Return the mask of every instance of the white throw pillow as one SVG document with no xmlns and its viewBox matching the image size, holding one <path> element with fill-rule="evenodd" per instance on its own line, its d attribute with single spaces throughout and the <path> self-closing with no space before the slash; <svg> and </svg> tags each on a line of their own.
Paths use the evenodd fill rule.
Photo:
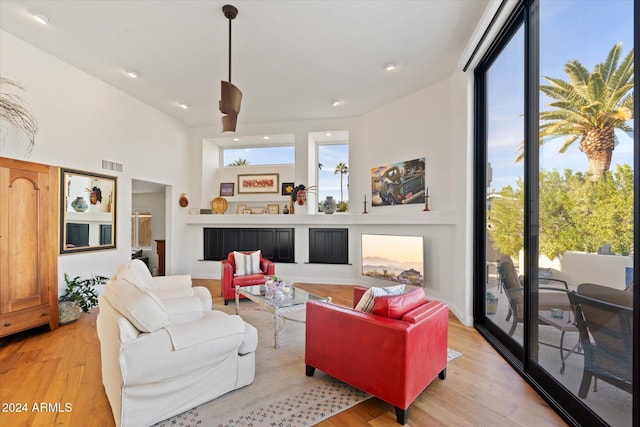
<svg viewBox="0 0 640 427">
<path fill-rule="evenodd" d="M 236 266 L 235 274 L 239 276 L 249 275 L 262 273 L 260 266 L 261 254 L 261 250 L 259 250 L 249 254 L 245 254 L 241 252 L 234 251 L 234 258 Z"/>
<path fill-rule="evenodd" d="M 404 293 L 405 284 L 388 287 L 371 287 L 365 292 L 355 308 L 355 310 L 361 311 L 367 313 L 371 313 L 373 308 L 374 302 L 375 297 L 389 295 L 399 295 Z"/>
</svg>

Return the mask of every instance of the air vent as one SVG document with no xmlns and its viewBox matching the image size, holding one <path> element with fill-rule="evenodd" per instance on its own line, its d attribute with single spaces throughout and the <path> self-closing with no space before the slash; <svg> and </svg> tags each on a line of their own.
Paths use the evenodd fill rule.
<svg viewBox="0 0 640 427">
<path fill-rule="evenodd" d="M 123 172 L 123 165 L 124 164 L 106 160 L 102 160 L 102 168 L 105 169 L 118 172 Z"/>
</svg>

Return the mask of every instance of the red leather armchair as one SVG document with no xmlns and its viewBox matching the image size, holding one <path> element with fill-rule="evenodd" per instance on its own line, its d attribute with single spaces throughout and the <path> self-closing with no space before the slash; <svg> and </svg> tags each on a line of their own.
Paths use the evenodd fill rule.
<svg viewBox="0 0 640 427">
<path fill-rule="evenodd" d="M 372 314 L 385 312 L 389 317 L 366 313 L 320 301 L 307 301 L 305 358 L 306 376 L 312 376 L 316 368 L 342 381 L 371 394 L 395 406 L 397 422 L 406 424 L 409 406 L 424 389 L 438 376 L 444 380 L 446 376 L 448 337 L 448 307 L 440 302 L 425 300 L 423 289 L 419 288 L 399 296 L 376 297 Z M 367 288 L 354 288 L 354 307 L 367 289 Z M 403 299 L 413 299 L 410 310 L 403 314 Z M 420 301 L 416 300 L 415 291 L 419 291 Z M 381 310 L 375 311 L 378 305 L 386 306 Z"/>
<path fill-rule="evenodd" d="M 241 276 L 233 276 L 236 270 L 236 266 L 233 252 L 228 254 L 227 259 L 221 261 L 222 278 L 221 278 L 224 303 L 226 306 L 229 300 L 235 300 L 235 286 L 249 286 L 263 284 L 265 283 L 264 275 L 275 275 L 275 264 L 271 261 L 261 256 L 260 263 L 261 273 Z M 245 254 L 249 254 L 252 252 L 241 252 Z"/>
</svg>

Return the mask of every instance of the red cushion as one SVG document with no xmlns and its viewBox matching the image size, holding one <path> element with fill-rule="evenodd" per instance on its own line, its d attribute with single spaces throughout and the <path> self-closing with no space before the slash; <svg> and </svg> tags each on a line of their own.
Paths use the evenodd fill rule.
<svg viewBox="0 0 640 427">
<path fill-rule="evenodd" d="M 394 319 L 400 319 L 408 312 L 421 305 L 425 304 L 426 300 L 424 290 L 421 288 L 417 288 L 400 295 L 393 295 L 377 297 L 374 300 L 373 308 L 371 314 L 373 314 Z"/>
</svg>

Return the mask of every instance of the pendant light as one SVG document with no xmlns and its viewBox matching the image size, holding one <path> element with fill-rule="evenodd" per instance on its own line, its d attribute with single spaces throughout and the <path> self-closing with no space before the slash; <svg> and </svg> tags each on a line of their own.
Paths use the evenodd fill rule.
<svg viewBox="0 0 640 427">
<path fill-rule="evenodd" d="M 242 97 L 242 92 L 236 86 L 231 83 L 231 58 L 232 38 L 231 21 L 236 18 L 238 12 L 237 8 L 231 5 L 225 5 L 222 9 L 224 16 L 228 19 L 229 25 L 229 53 L 228 70 L 229 74 L 228 81 L 221 81 L 221 99 L 219 102 L 219 108 L 222 113 L 225 114 L 222 118 L 222 130 L 223 132 L 236 130 L 237 117 L 239 113 Z"/>
</svg>

